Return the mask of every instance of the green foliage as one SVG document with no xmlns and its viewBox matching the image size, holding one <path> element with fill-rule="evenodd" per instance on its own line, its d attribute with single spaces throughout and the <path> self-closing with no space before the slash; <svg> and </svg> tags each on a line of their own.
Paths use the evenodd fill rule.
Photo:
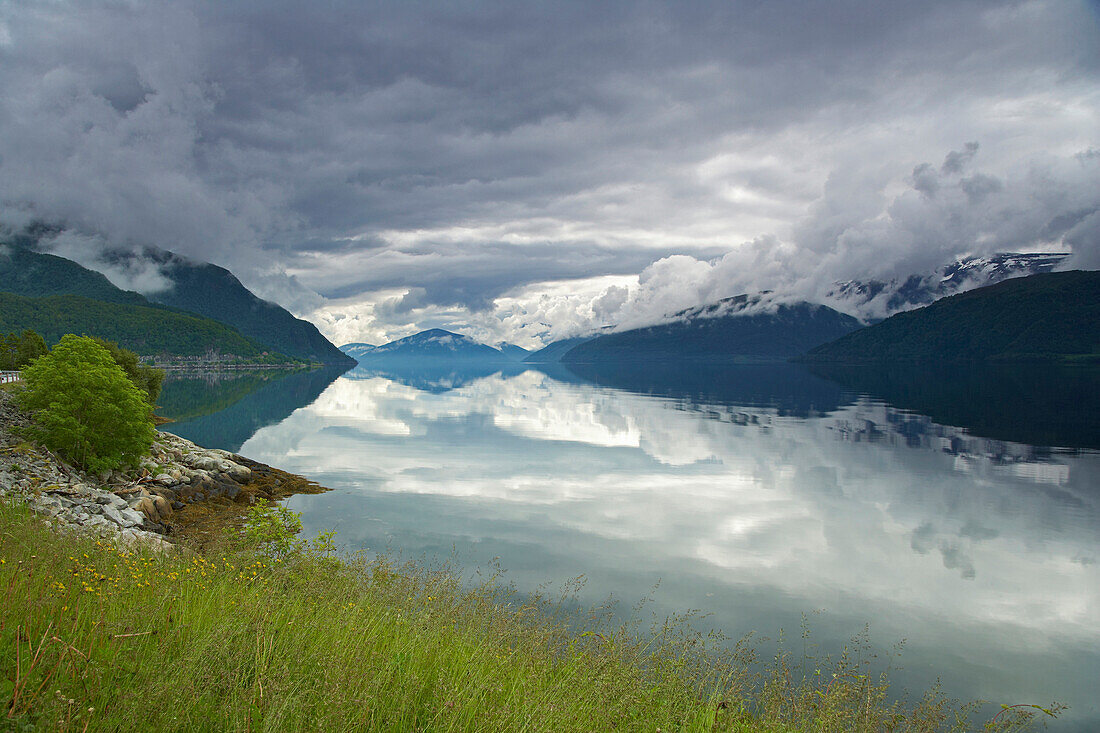
<svg viewBox="0 0 1100 733">
<path fill-rule="evenodd" d="M 287 358 L 271 353 L 268 348 L 242 335 L 233 328 L 204 317 L 180 312 L 160 306 L 123 305 L 67 295 L 31 298 L 0 292 L 0 331 L 31 328 L 43 335 L 48 342 L 54 342 L 63 335 L 74 333 L 92 335 L 112 341 L 141 355 L 168 355 L 201 356 L 214 352 L 257 363 L 285 363 Z"/>
<path fill-rule="evenodd" d="M 111 355 L 116 364 L 122 368 L 133 384 L 145 392 L 148 403 L 154 407 L 160 394 L 165 374 L 163 370 L 140 363 L 137 354 L 127 349 L 121 348 L 116 343 L 97 337 L 92 337 L 95 342 L 106 349 Z"/>
<path fill-rule="evenodd" d="M 29 329 L 25 329 L 22 333 L 17 351 L 17 368 L 21 368 L 28 365 L 35 359 L 46 354 L 48 351 L 45 341 L 39 334 Z"/>
<path fill-rule="evenodd" d="M 14 333 L 7 334 L 0 342 L 0 370 L 10 371 L 19 370 L 31 363 L 34 359 L 47 353 L 48 349 L 44 340 L 41 335 L 29 329 L 25 329 L 21 336 Z"/>
<path fill-rule="evenodd" d="M 135 387 L 107 350 L 90 338 L 65 335 L 50 353 L 38 359 L 22 372 L 26 388 L 19 396 L 21 405 L 33 413 L 34 423 L 29 430 L 31 436 L 76 465 L 94 471 L 117 468 L 132 463 L 149 451 L 155 433 L 150 419 L 151 408 L 142 391 Z"/>
</svg>

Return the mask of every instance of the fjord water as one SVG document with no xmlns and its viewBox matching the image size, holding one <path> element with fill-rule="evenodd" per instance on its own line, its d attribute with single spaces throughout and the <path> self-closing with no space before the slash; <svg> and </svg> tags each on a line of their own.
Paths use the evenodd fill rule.
<svg viewBox="0 0 1100 733">
<path fill-rule="evenodd" d="M 594 604 L 613 594 L 627 608 L 652 595 L 644 613 L 664 614 L 695 608 L 709 615 L 698 623 L 736 638 L 751 631 L 773 639 L 782 628 L 792 652 L 834 652 L 865 629 L 897 683 L 918 693 L 940 678 L 949 696 L 1011 704 L 1059 701 L 1072 706 L 1052 730 L 1090 730 L 1100 724 L 1100 408 L 1100 379 L 1092 370 L 1043 367 L 809 370 L 795 365 L 698 365 L 645 368 L 635 366 L 535 369 L 426 369 L 387 374 L 358 368 L 341 376 L 294 375 L 265 385 L 223 409 L 167 426 L 173 432 L 308 476 L 335 491 L 290 499 L 309 534 L 334 527 L 347 549 L 391 550 L 413 558 L 457 557 L 466 568 L 484 566 L 496 557 L 521 591 L 586 576 L 580 600 Z M 895 643 L 905 640 L 900 659 L 886 660 Z M 800 637 L 803 614 L 812 635 Z"/>
</svg>

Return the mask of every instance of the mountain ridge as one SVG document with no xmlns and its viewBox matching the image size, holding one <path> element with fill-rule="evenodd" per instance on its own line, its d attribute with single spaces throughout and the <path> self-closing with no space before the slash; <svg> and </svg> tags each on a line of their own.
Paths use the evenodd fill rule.
<svg viewBox="0 0 1100 733">
<path fill-rule="evenodd" d="M 988 286 L 1009 279 L 1051 272 L 1071 256 L 1067 253 L 1012 253 L 1006 252 L 983 256 L 962 257 L 931 272 L 911 274 L 904 279 L 896 278 L 888 281 L 856 279 L 837 283 L 835 288 L 826 294 L 827 301 L 845 311 L 853 310 L 876 319 L 924 306 L 943 298 L 971 289 Z"/>
<path fill-rule="evenodd" d="M 0 291 L 28 297 L 71 295 L 90 298 L 107 303 L 156 308 L 198 316 L 216 321 L 259 343 L 267 350 L 302 360 L 349 366 L 355 361 L 334 346 L 309 322 L 296 318 L 280 306 L 254 296 L 229 270 L 207 263 L 196 263 L 164 250 L 149 248 L 142 250 L 144 259 L 156 264 L 173 285 L 169 290 L 145 295 L 117 287 L 103 274 L 67 258 L 41 251 L 50 237 L 58 235 L 58 228 L 38 227 L 31 232 L 10 237 L 0 243 Z M 114 249 L 107 256 L 106 264 L 132 264 L 139 255 Z"/>
<path fill-rule="evenodd" d="M 335 365 L 349 365 L 354 361 L 323 336 L 313 323 L 296 317 L 278 304 L 260 298 L 246 288 L 234 274 L 225 268 L 209 263 L 193 261 L 166 250 L 147 248 L 141 251 L 143 259 L 156 263 L 163 275 L 173 283 L 173 288 L 146 294 L 151 301 L 193 312 L 223 322 L 236 328 L 243 334 L 288 355 L 305 360 Z M 120 262 L 137 254 L 126 251 L 115 251 L 108 262 Z"/>
<path fill-rule="evenodd" d="M 883 321 L 812 349 L 798 360 L 809 362 L 857 363 L 924 361 L 1100 360 L 1100 271 L 1068 271 L 1044 273 L 1011 279 L 944 298 L 922 308 L 899 313 Z"/>
<path fill-rule="evenodd" d="M 120 304 L 73 295 L 30 297 L 0 291 L 0 331 L 14 331 L 28 328 L 37 332 L 50 344 L 56 343 L 64 334 L 92 335 L 107 339 L 142 356 L 165 354 L 200 357 L 215 353 L 225 357 L 231 356 L 250 361 L 277 363 L 287 361 L 286 357 L 243 335 L 232 327 L 202 316 L 157 306 Z"/>
</svg>

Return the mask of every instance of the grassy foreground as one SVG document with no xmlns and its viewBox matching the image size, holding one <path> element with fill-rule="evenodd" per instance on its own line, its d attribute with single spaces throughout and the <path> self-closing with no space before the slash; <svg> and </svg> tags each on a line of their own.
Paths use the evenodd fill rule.
<svg viewBox="0 0 1100 733">
<path fill-rule="evenodd" d="M 966 729 L 967 708 L 952 706 L 933 690 L 909 710 L 887 703 L 885 679 L 873 678 L 848 655 L 818 667 L 804 680 L 783 653 L 758 666 L 743 643 L 733 650 L 690 632 L 684 623 L 669 622 L 647 634 L 612 624 L 604 613 L 568 614 L 561 603 L 513 595 L 492 578 L 479 588 L 463 587 L 450 572 L 363 558 L 337 560 L 327 551 L 276 559 L 255 554 L 130 553 L 105 541 L 54 533 L 22 508 L 0 504 L 0 730 L 210 730 L 713 731 L 825 731 Z M 997 722 L 997 730 L 1014 729 L 1027 722 L 1020 716 Z"/>
</svg>

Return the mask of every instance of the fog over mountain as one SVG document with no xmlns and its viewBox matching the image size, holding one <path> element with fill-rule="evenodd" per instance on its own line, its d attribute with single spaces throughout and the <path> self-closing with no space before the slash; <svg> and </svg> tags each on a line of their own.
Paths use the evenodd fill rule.
<svg viewBox="0 0 1100 733">
<path fill-rule="evenodd" d="M 154 246 L 231 269 L 250 289 L 313 321 L 332 341 L 382 343 L 433 327 L 529 348 L 611 324 L 625 329 L 655 323 L 665 315 L 741 293 L 772 291 L 774 302 L 828 301 L 838 282 L 900 279 L 933 272 L 960 257 L 1010 252 L 1069 252 L 1064 268 L 1100 268 L 1100 11 L 1094 2 L 1060 0 L 900 3 L 735 2 L 665 3 L 333 3 L 105 2 L 63 1 L 0 4 L 0 225 L 11 233 L 36 220 L 64 225 L 51 250 L 103 271 L 116 285 L 149 293 L 166 285 L 159 270 L 100 256 L 105 248 Z M 886 316 L 877 301 L 854 315 Z"/>
</svg>

